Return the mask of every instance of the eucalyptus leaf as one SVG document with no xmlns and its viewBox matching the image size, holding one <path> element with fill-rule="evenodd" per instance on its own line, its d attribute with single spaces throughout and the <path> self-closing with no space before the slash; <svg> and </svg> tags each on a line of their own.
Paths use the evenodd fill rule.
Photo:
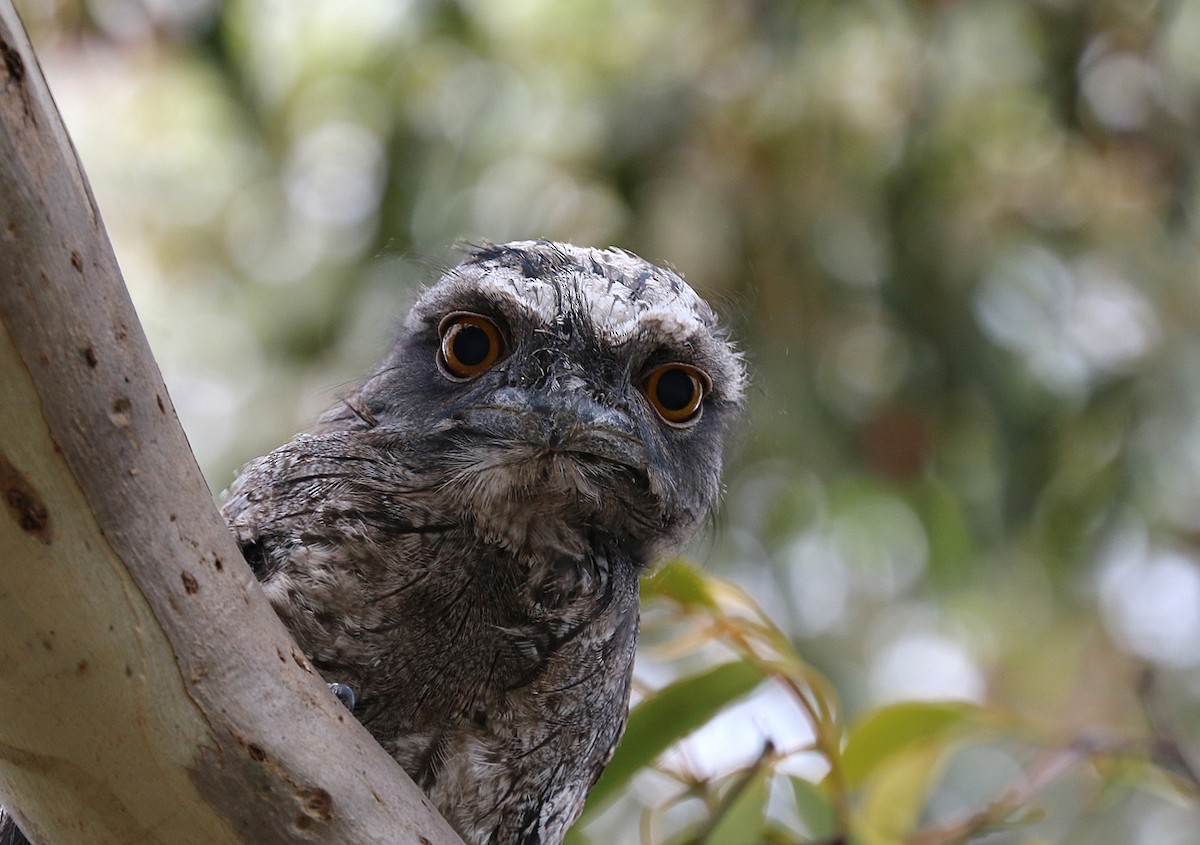
<svg viewBox="0 0 1200 845">
<path fill-rule="evenodd" d="M 871 712 L 851 730 L 842 755 L 842 770 L 848 787 L 852 788 L 859 785 L 881 765 L 913 744 L 924 741 L 965 725 L 980 711 L 974 705 L 960 702 L 916 702 L 908 701 L 888 706 Z"/>
<path fill-rule="evenodd" d="M 728 705 L 752 691 L 764 679 L 761 670 L 747 662 L 730 662 L 679 680 L 650 696 L 631 711 L 625 734 L 611 762 L 589 795 L 583 816 L 589 816 L 624 787 L 637 771 L 649 765 L 667 748 L 705 724 Z"/>
</svg>

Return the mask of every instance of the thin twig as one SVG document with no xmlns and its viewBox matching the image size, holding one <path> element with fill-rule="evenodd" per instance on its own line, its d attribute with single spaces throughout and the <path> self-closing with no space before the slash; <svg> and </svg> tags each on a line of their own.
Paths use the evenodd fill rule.
<svg viewBox="0 0 1200 845">
<path fill-rule="evenodd" d="M 704 845 L 720 822 L 762 769 L 776 758 L 774 744 L 768 739 L 764 743 L 762 750 L 756 760 L 739 775 L 737 780 L 729 788 L 716 808 L 694 837 L 689 839 L 685 845 Z"/>
<path fill-rule="evenodd" d="M 815 750 L 825 758 L 829 766 L 830 799 L 838 835 L 845 837 L 849 834 L 851 811 L 849 792 L 841 765 L 840 744 L 840 722 L 828 709 L 830 703 L 825 697 L 805 694 L 809 692 L 789 674 L 778 671 L 778 662 L 762 656 L 738 626 L 730 625 L 722 620 L 716 620 L 720 633 L 733 642 L 770 677 L 776 678 L 790 694 L 804 713 L 813 729 Z M 765 629 L 757 631 L 762 638 L 787 640 L 783 634 L 764 620 Z M 780 643 L 767 641 L 767 645 L 776 653 L 783 653 Z"/>
<path fill-rule="evenodd" d="M 929 827 L 916 833 L 906 841 L 906 845 L 950 845 L 964 841 L 970 837 L 1001 825 L 1075 765 L 1092 756 L 1101 747 L 1093 740 L 1081 738 L 1066 746 L 1045 753 L 999 797 L 982 810 L 968 814 L 958 819 Z"/>
<path fill-rule="evenodd" d="M 1147 663 L 1139 674 L 1136 690 L 1146 721 L 1151 733 L 1151 745 L 1149 751 L 1152 762 L 1184 781 L 1196 792 L 1200 794 L 1200 773 L 1189 750 L 1180 737 L 1161 695 L 1155 668 Z"/>
</svg>

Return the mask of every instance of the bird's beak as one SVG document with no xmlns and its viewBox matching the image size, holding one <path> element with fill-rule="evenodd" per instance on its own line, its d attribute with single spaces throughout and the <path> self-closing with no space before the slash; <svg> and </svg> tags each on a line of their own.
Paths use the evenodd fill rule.
<svg viewBox="0 0 1200 845">
<path fill-rule="evenodd" d="M 644 476 L 647 464 L 646 449 L 628 413 L 595 401 L 590 391 L 582 389 L 564 390 L 560 384 L 553 392 L 535 388 L 506 387 L 498 390 L 463 412 L 463 421 L 472 429 L 497 442 L 504 441 L 545 450 L 547 454 L 560 454 L 580 457 L 586 460 L 602 460 L 621 465 Z"/>
</svg>

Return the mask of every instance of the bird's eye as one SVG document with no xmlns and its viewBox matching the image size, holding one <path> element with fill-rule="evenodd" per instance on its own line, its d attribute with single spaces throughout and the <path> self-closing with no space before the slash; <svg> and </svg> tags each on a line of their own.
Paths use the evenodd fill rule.
<svg viewBox="0 0 1200 845">
<path fill-rule="evenodd" d="M 500 330 L 492 320 L 477 314 L 456 313 L 447 316 L 439 326 L 440 342 L 440 361 L 446 373 L 456 379 L 469 379 L 491 367 L 502 355 L 504 344 Z"/>
<path fill-rule="evenodd" d="M 688 423 L 696 418 L 710 381 L 702 371 L 688 365 L 677 363 L 669 363 L 658 367 L 651 371 L 643 382 L 642 389 L 657 413 L 667 422 L 676 425 Z"/>
</svg>

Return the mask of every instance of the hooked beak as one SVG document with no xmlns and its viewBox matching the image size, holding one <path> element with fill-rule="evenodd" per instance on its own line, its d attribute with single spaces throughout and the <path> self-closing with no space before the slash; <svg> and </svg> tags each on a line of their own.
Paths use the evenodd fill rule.
<svg viewBox="0 0 1200 845">
<path fill-rule="evenodd" d="M 460 418 L 470 429 L 495 441 L 531 446 L 551 454 L 567 455 L 586 460 L 599 460 L 621 465 L 645 479 L 648 456 L 643 442 L 637 435 L 632 419 L 624 412 L 598 403 L 583 391 L 556 391 L 552 393 L 543 390 L 508 387 L 496 391 L 484 402 L 464 409 Z"/>
</svg>

